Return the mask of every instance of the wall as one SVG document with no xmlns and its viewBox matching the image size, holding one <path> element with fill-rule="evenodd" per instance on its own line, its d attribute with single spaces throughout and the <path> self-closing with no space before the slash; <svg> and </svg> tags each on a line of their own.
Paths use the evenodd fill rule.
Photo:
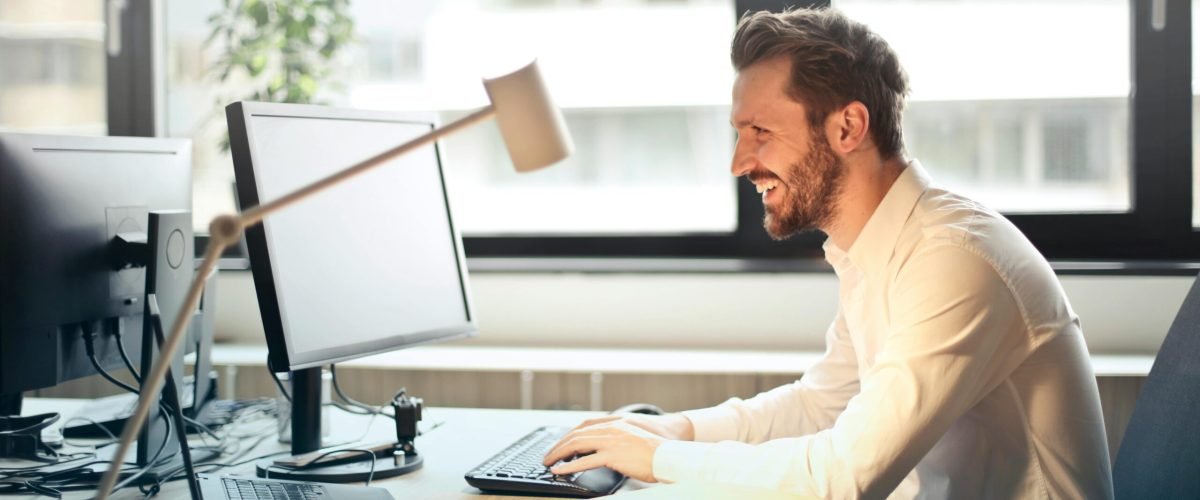
<svg viewBox="0 0 1200 500">
<path fill-rule="evenodd" d="M 460 344 L 711 348 L 820 350 L 823 332 L 836 306 L 836 278 L 831 274 L 670 274 L 480 273 L 471 278 L 482 334 L 477 338 Z M 1067 276 L 1061 279 L 1081 319 L 1092 353 L 1155 353 L 1193 279 L 1189 277 L 1101 277 Z M 397 387 L 406 387 L 432 406 L 518 408 L 522 403 L 521 373 L 388 370 L 346 368 L 342 386 L 353 397 L 374 403 L 388 400 Z M 655 402 L 669 411 L 714 405 L 731 396 L 747 397 L 795 379 L 799 375 L 672 375 L 628 373 L 604 375 L 600 407 L 609 410 L 631 402 Z M 217 330 L 226 342 L 262 343 L 262 331 L 251 275 L 247 272 L 225 272 L 219 277 Z M 1142 385 L 1142 377 L 1108 376 L 1098 379 L 1110 451 L 1114 458 Z M 532 407 L 542 409 L 588 409 L 590 380 L 586 374 L 538 373 L 533 383 Z M 243 367 L 233 370 L 219 367 L 226 397 L 244 398 L 275 395 L 275 387 L 262 367 Z M 89 397 L 118 393 L 118 389 L 97 376 L 73 381 L 37 393 L 42 396 Z"/>
<path fill-rule="evenodd" d="M 470 280 L 481 332 L 480 337 L 460 344 L 631 347 L 653 347 L 822 350 L 824 333 L 836 306 L 836 277 L 831 274 L 791 273 L 781 274 L 604 274 L 555 273 L 475 273 Z M 1155 353 L 1194 278 L 1190 277 L 1143 277 L 1065 276 L 1061 280 L 1083 325 L 1092 353 Z M 217 332 L 221 340 L 245 343 L 262 343 L 263 335 L 251 274 L 241 271 L 224 272 L 219 279 Z"/>
</svg>

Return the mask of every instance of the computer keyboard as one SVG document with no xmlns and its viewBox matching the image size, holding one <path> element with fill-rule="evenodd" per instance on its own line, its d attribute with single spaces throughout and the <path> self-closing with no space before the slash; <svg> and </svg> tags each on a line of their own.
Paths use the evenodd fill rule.
<svg viewBox="0 0 1200 500">
<path fill-rule="evenodd" d="M 221 481 L 226 493 L 226 498 L 233 500 L 314 500 L 326 494 L 324 487 L 316 483 L 269 481 L 250 479 L 223 477 Z"/>
<path fill-rule="evenodd" d="M 394 498 L 385 490 L 373 487 L 314 483 L 297 481 L 197 474 L 204 500 L 374 500 L 389 500 Z"/>
<path fill-rule="evenodd" d="M 582 497 L 592 497 L 610 494 L 622 486 L 626 479 L 622 474 L 607 468 L 599 468 L 568 475 L 558 476 L 550 472 L 542 463 L 542 459 L 555 443 L 570 430 L 564 427 L 541 427 L 523 437 L 465 475 L 467 483 L 484 491 L 498 491 Z"/>
</svg>

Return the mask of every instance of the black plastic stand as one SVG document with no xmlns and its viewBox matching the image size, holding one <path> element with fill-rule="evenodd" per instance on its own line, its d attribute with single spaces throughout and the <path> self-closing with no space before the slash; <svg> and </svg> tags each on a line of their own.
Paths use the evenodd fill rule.
<svg viewBox="0 0 1200 500">
<path fill-rule="evenodd" d="M 274 465 L 274 459 L 264 459 L 256 463 L 256 472 L 259 477 L 279 479 L 333 483 L 365 482 L 369 477 L 373 480 L 394 477 L 420 469 L 423 465 L 422 455 L 406 455 L 401 453 L 391 457 L 378 457 L 374 459 L 374 474 L 371 473 L 372 463 L 367 460 L 336 465 L 320 466 L 313 466 L 295 469 Z"/>
<path fill-rule="evenodd" d="M 256 470 L 258 477 L 306 481 L 337 483 L 356 482 L 393 477 L 420 469 L 424 459 L 413 450 L 407 453 L 398 446 L 392 457 L 374 457 L 368 461 L 364 452 L 362 460 L 334 465 L 322 465 L 293 468 L 275 465 L 273 459 L 265 459 L 256 463 Z M 321 405 L 322 367 L 316 367 L 291 372 L 292 395 L 292 455 L 299 455 L 319 450 L 321 446 Z"/>
<path fill-rule="evenodd" d="M 291 411 L 292 455 L 299 455 L 321 449 L 321 405 L 322 367 L 315 367 L 296 371 L 290 373 L 292 401 Z"/>
</svg>

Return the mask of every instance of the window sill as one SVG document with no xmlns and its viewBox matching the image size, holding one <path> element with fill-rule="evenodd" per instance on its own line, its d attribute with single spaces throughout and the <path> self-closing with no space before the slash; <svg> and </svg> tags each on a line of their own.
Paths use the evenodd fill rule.
<svg viewBox="0 0 1200 500">
<path fill-rule="evenodd" d="M 818 361 L 824 353 L 817 351 L 744 351 L 661 349 L 540 348 L 528 347 L 474 346 L 422 346 L 393 351 L 345 362 L 339 365 L 365 369 L 394 369 L 432 371 L 573 373 L 685 375 L 800 375 Z M 1150 355 L 1094 355 L 1090 358 L 1097 377 L 1140 377 L 1148 374 L 1156 356 Z M 267 347 L 259 345 L 226 344 L 213 346 L 213 365 L 218 366 L 263 366 L 267 357 Z"/>
<path fill-rule="evenodd" d="M 466 259 L 471 273 L 515 273 L 664 274 L 717 274 L 758 273 L 768 274 L 787 273 L 830 273 L 833 269 L 822 259 L 812 259 L 660 258 L 615 258 L 488 257 Z M 1052 261 L 1050 266 L 1060 275 L 1127 276 L 1194 276 L 1200 272 L 1200 262 L 1172 261 Z M 226 271 L 243 271 L 249 269 L 249 261 L 245 258 L 221 258 L 220 269 Z"/>
<path fill-rule="evenodd" d="M 687 258 L 559 258 L 526 257 L 522 258 L 468 258 L 468 266 L 471 272 L 496 273 L 521 272 L 626 273 L 688 273 L 711 274 L 740 273 L 832 273 L 832 267 L 822 259 L 709 259 Z M 1193 276 L 1200 272 L 1200 262 L 1160 261 L 1133 261 L 1121 262 L 1099 261 L 1051 261 L 1052 268 L 1060 275 L 1170 276 Z"/>
</svg>

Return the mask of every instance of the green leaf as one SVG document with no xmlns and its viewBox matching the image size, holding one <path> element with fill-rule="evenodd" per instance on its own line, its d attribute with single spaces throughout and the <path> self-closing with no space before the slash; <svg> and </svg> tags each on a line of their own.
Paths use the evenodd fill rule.
<svg viewBox="0 0 1200 500">
<path fill-rule="evenodd" d="M 270 21 L 270 9 L 265 3 L 254 0 L 249 0 L 246 5 L 247 10 L 251 17 L 255 22 L 256 26 L 261 27 L 259 28 L 266 26 Z"/>
<path fill-rule="evenodd" d="M 307 74 L 302 74 L 299 79 L 298 84 L 299 88 L 304 94 L 309 95 L 315 94 L 317 85 L 313 77 Z"/>
<path fill-rule="evenodd" d="M 259 53 L 254 55 L 247 66 L 252 77 L 260 75 L 266 66 L 268 59 L 266 54 L 262 53 Z"/>
<path fill-rule="evenodd" d="M 348 43 L 356 40 L 353 20 L 348 14 L 349 0 L 222 0 L 222 10 L 207 17 L 209 32 L 204 46 L 211 44 L 222 51 L 208 67 L 208 73 L 226 83 L 237 71 L 244 70 L 259 82 L 256 89 L 242 89 L 255 100 L 286 102 L 312 102 L 323 86 L 339 90 L 345 89 L 335 81 L 337 56 Z M 218 38 L 223 38 L 223 44 L 212 44 Z"/>
<path fill-rule="evenodd" d="M 285 84 L 284 78 L 282 74 L 276 74 L 270 81 L 268 84 L 268 92 L 273 94 L 283 88 Z"/>
</svg>

